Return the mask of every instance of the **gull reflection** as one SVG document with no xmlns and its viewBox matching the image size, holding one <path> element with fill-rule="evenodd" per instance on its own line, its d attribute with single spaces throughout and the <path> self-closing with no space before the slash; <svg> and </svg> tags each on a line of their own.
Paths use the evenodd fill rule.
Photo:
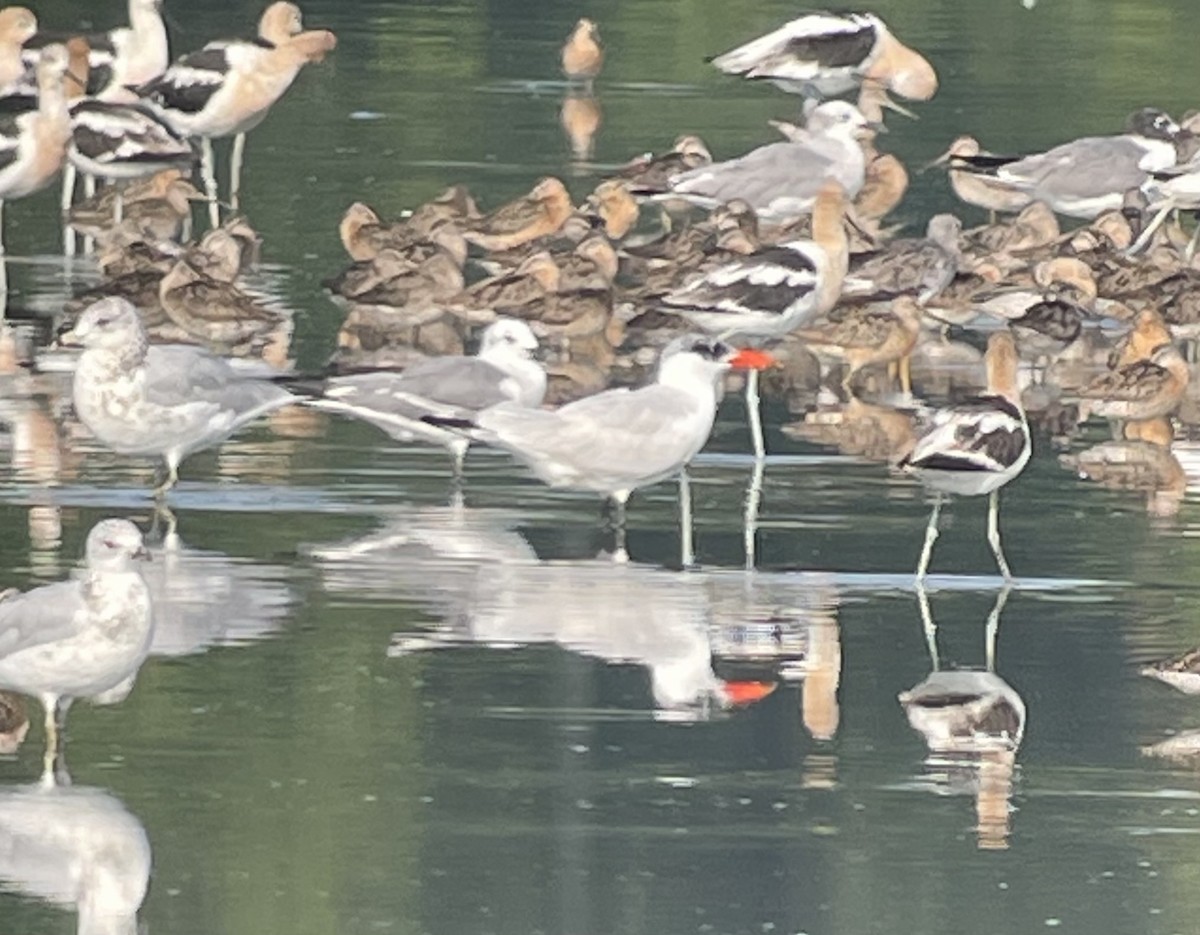
<svg viewBox="0 0 1200 935">
<path fill-rule="evenodd" d="M 220 553 L 189 547 L 180 539 L 174 514 L 163 509 L 155 519 L 166 526 L 161 544 L 151 549 L 152 559 L 141 571 L 150 591 L 155 623 L 150 655 L 173 657 L 198 653 L 211 646 L 241 645 L 264 638 L 281 629 L 293 603 L 292 591 L 284 582 L 289 572 L 283 567 L 256 564 Z"/>
<path fill-rule="evenodd" d="M 1021 696 L 995 672 L 995 644 L 1001 615 L 1010 591 L 1005 587 L 998 594 L 986 625 L 986 669 L 942 670 L 936 645 L 936 631 L 926 590 L 918 586 L 918 602 L 934 671 L 912 689 L 900 694 L 899 699 L 911 726 L 923 736 L 930 753 L 926 760 L 927 776 L 935 786 L 951 792 L 969 792 L 976 801 L 978 844 L 981 849 L 1006 849 L 1010 830 L 1010 808 L 1016 753 L 1022 741 L 1027 711 Z"/>
<path fill-rule="evenodd" d="M 41 784 L 0 790 L 0 880 L 15 891 L 64 908 L 73 908 L 78 914 L 78 935 L 135 935 L 138 930 L 137 914 L 147 893 L 151 864 L 151 847 L 142 823 L 114 796 L 101 788 L 73 787 L 47 779 Z"/>
</svg>

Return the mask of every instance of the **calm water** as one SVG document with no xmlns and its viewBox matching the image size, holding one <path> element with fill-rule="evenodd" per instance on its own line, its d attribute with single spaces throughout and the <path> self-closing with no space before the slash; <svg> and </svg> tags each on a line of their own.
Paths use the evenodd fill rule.
<svg viewBox="0 0 1200 935">
<path fill-rule="evenodd" d="M 172 528 L 159 519 L 152 577 L 160 613 L 154 653 L 125 704 L 72 711 L 69 791 L 33 793 L 42 737 L 37 727 L 19 755 L 0 758 L 0 807 L 36 815 L 45 854 L 71 852 L 78 876 L 0 890 L 0 933 L 69 932 L 81 894 L 100 895 L 153 933 L 342 933 L 1025 932 L 1046 927 L 1088 933 L 1193 932 L 1199 908 L 1200 774 L 1189 764 L 1145 757 L 1140 748 L 1200 724 L 1196 702 L 1136 675 L 1140 663 L 1200 642 L 1198 447 L 1178 442 L 1160 495 L 1109 490 L 1078 480 L 1043 439 L 1026 474 L 1004 493 L 1003 530 L 1018 584 L 999 615 L 994 668 L 1025 699 L 1029 722 L 1015 762 L 932 763 L 896 699 L 933 667 L 911 578 L 927 514 L 921 490 L 879 466 L 779 432 L 793 417 L 773 399 L 756 574 L 743 573 L 741 508 L 751 471 L 739 400 L 731 396 L 694 475 L 700 572 L 679 572 L 674 488 L 662 484 L 631 501 L 628 568 L 596 558 L 606 545 L 595 498 L 546 491 L 496 453 L 472 452 L 464 506 L 451 505 L 442 452 L 401 449 L 363 424 L 278 420 L 186 464 Z M 266 278 L 297 311 L 297 355 L 302 367 L 323 363 L 342 317 L 317 284 L 344 263 L 334 226 L 346 204 L 361 197 L 389 216 L 463 180 L 489 205 L 527 189 L 536 175 L 561 173 L 580 197 L 607 166 L 693 130 L 726 156 L 771 138 L 765 119 L 792 115 L 790 98 L 720 78 L 701 59 L 788 18 L 784 2 L 418 3 L 323 0 L 306 4 L 307 20 L 336 29 L 342 43 L 331 61 L 308 72 L 250 141 L 244 186 L 250 218 L 265 236 Z M 944 89 L 916 123 L 896 122 L 886 144 L 913 166 L 938 154 L 957 132 L 976 132 L 997 149 L 1023 149 L 1113 128 L 1137 105 L 1189 108 L 1191 1 L 1045 0 L 1039 5 L 882 0 L 876 8 L 941 70 Z M 64 577 L 97 518 L 123 514 L 149 527 L 148 469 L 57 430 L 45 399 L 6 383 L 0 409 L 9 444 L 0 456 L 0 585 L 26 586 Z M 951 506 L 929 596 L 942 667 L 984 665 L 989 617 L 1002 594 L 983 537 L 983 503 Z M 573 165 L 558 123 L 557 46 L 579 14 L 598 19 L 609 48 L 594 166 Z M 50 306 L 89 270 L 49 257 L 59 240 L 52 193 L 6 210 L 9 249 L 21 307 Z M 170 3 L 182 48 L 252 26 L 257 3 Z M 951 203 L 943 178 L 918 175 L 900 218 L 916 224 Z M 709 702 L 716 678 L 779 683 L 761 702 L 725 712 Z M 71 3 L 38 7 L 46 25 L 69 25 Z M 100 27 L 120 19 L 122 3 L 90 5 Z"/>
</svg>

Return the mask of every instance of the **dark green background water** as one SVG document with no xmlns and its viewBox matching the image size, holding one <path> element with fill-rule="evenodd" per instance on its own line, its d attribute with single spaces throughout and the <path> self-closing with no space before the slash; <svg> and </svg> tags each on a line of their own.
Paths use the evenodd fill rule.
<svg viewBox="0 0 1200 935">
<path fill-rule="evenodd" d="M 1011 596 L 1001 622 L 997 668 L 1026 699 L 1030 722 L 1018 757 L 1008 851 L 979 850 L 972 796 L 932 774 L 895 698 L 930 671 L 915 598 L 908 586 L 925 522 L 924 495 L 908 480 L 778 435 L 784 411 L 772 403 L 767 474 L 759 576 L 740 575 L 745 458 L 705 455 L 695 469 L 699 557 L 706 573 L 679 576 L 673 488 L 660 485 L 630 502 L 632 570 L 593 562 L 603 543 L 594 498 L 547 492 L 497 454 L 471 454 L 465 521 L 448 514 L 444 454 L 399 449 L 365 426 L 335 422 L 315 438 L 289 439 L 262 429 L 188 463 L 174 503 L 187 554 L 155 563 L 188 593 L 192 631 L 145 665 L 133 696 L 120 707 L 72 711 L 69 762 L 76 784 L 106 788 L 144 826 L 155 856 L 152 887 L 139 916 L 150 933 L 688 933 L 1027 932 L 1049 926 L 1086 933 L 1191 932 L 1200 909 L 1200 774 L 1140 756 L 1139 746 L 1200 723 L 1195 702 L 1136 676 L 1139 663 L 1200 641 L 1196 497 L 1189 491 L 1176 516 L 1148 517 L 1143 494 L 1105 491 L 1077 480 L 1044 448 L 1003 498 L 1008 558 L 1025 585 Z M 461 180 L 489 206 L 528 188 L 537 175 L 560 173 L 580 198 L 596 174 L 572 164 L 558 122 L 557 46 L 580 14 L 597 19 L 608 48 L 595 162 L 612 165 L 692 131 L 724 157 L 773 137 L 765 120 L 794 114 L 792 98 L 716 75 L 702 59 L 788 19 L 794 8 L 780 2 L 422 3 L 327 1 L 306 4 L 307 22 L 339 33 L 337 54 L 305 74 L 249 142 L 244 199 L 281 293 L 296 308 L 299 360 L 314 366 L 328 354 L 341 316 L 317 285 L 344 262 L 334 227 L 347 203 L 362 198 L 390 216 Z M 997 150 L 1020 150 L 1119 127 L 1129 110 L 1151 102 L 1178 113 L 1195 104 L 1194 4 L 1074 0 L 974 3 L 894 0 L 876 9 L 938 67 L 944 87 L 915 124 L 896 120 L 885 144 L 915 167 L 967 131 Z M 798 686 L 787 684 L 753 708 L 707 719 L 665 719 L 654 703 L 649 665 L 655 633 L 731 633 L 740 613 L 759 621 L 772 613 L 801 635 L 819 610 L 841 627 L 840 725 L 834 741 L 814 741 L 802 727 Z M 144 468 L 73 441 L 86 458 L 51 492 L 0 455 L 0 585 L 26 585 L 66 574 L 91 523 L 108 514 L 148 520 Z M 982 663 L 984 621 L 996 595 L 979 502 L 956 502 L 935 565 L 946 577 L 932 599 L 946 662 Z M 179 50 L 253 28 L 258 4 L 168 2 Z M 8 248 L 19 257 L 52 253 L 58 241 L 55 195 L 46 193 L 6 209 Z M 372 533 L 390 515 L 408 540 L 391 561 L 323 562 L 312 549 Z M 74 917 L 26 895 L 0 893 L 0 933 L 70 932 Z M 389 657 L 393 634 L 474 629 L 483 642 Z M 951 202 L 943 177 L 918 176 L 899 217 L 915 226 Z M 14 787 L 37 776 L 40 730 L 18 757 L 0 758 L 0 782 Z M 711 448 L 738 454 L 748 446 L 736 398 L 727 402 Z M 9 274 L 25 292 L 62 289 L 61 265 L 44 262 Z M 611 595 L 617 621 L 570 597 L 580 573 Z M 30 522 L 61 520 L 62 544 L 30 543 Z M 70 26 L 77 3 L 39 6 L 46 26 Z M 120 3 L 89 4 L 96 26 L 120 21 Z M 606 640 L 614 662 L 559 646 Z M 1185 469 L 1196 470 L 1196 446 L 1176 443 Z M 216 637 L 234 643 L 178 656 Z M 564 563 L 528 571 L 532 556 Z"/>
</svg>

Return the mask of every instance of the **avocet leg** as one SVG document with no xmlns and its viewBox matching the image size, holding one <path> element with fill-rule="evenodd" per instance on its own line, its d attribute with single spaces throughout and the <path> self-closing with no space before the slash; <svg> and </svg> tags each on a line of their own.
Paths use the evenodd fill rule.
<svg viewBox="0 0 1200 935">
<path fill-rule="evenodd" d="M 63 230 L 63 249 L 66 256 L 74 256 L 76 251 L 76 233 L 68 224 L 68 215 L 73 204 L 77 175 L 77 171 L 73 163 L 67 162 L 63 169 L 63 185 L 60 205 L 61 209 Z"/>
<path fill-rule="evenodd" d="M 942 494 L 937 494 L 934 501 L 934 505 L 930 515 L 923 547 L 916 574 L 916 581 L 919 586 L 924 582 L 935 543 L 938 536 L 938 522 L 942 501 Z"/>
<path fill-rule="evenodd" d="M 96 195 L 97 185 L 95 176 L 85 173 L 83 179 L 84 198 L 91 199 Z M 83 242 L 83 251 L 86 253 L 93 253 L 95 244 L 93 237 L 84 237 Z"/>
<path fill-rule="evenodd" d="M 1006 583 L 1012 583 L 1013 577 L 1003 552 L 998 522 L 999 504 L 999 490 L 991 492 L 989 499 L 989 504 L 987 538 L 990 546 L 995 556 L 997 564 Z"/>
<path fill-rule="evenodd" d="M 240 133 L 235 136 L 232 146 L 231 161 L 230 199 L 231 209 L 235 215 L 240 211 L 240 183 L 246 138 L 246 133 Z"/>
<path fill-rule="evenodd" d="M 210 227 L 214 229 L 220 225 L 217 185 L 212 141 L 206 137 L 202 139 L 201 154 L 201 172 L 208 204 Z"/>
<path fill-rule="evenodd" d="M 996 644 L 1000 619 L 1001 614 L 1012 588 L 1006 584 L 999 592 L 993 608 L 987 620 L 985 639 L 985 649 L 986 667 L 989 672 L 994 672 L 995 666 Z"/>
<path fill-rule="evenodd" d="M 924 635 L 932 667 L 935 672 L 941 668 L 936 636 L 936 624 L 933 619 L 928 594 L 922 582 L 919 578 L 916 584 L 916 590 Z"/>
</svg>

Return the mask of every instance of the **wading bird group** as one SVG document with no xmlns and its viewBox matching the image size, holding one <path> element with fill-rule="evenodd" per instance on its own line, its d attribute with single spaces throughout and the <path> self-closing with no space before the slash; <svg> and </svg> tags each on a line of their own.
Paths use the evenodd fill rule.
<svg viewBox="0 0 1200 935">
<path fill-rule="evenodd" d="M 129 27 L 100 35 L 43 36 L 29 9 L 0 10 L 0 77 L 7 81 L 0 119 L 0 203 L 43 189 L 64 172 L 63 214 L 68 251 L 80 233 L 104 278 L 65 305 L 55 345 L 81 348 L 71 359 L 73 413 L 89 434 L 112 451 L 162 464 L 156 497 L 167 497 L 184 460 L 276 410 L 299 405 L 367 421 L 401 442 L 444 446 L 457 484 L 472 442 L 504 450 L 546 485 L 598 493 L 617 505 L 615 555 L 624 556 L 623 507 L 634 490 L 678 478 L 687 565 L 692 555 L 687 467 L 708 442 L 727 384 L 744 379 L 754 477 L 746 513 L 748 564 L 763 468 L 769 461 L 760 397 L 787 402 L 818 388 L 784 433 L 889 464 L 926 484 L 934 499 L 916 577 L 927 575 L 945 496 L 988 496 L 987 540 L 1005 581 L 1013 577 L 1001 545 L 998 492 L 1028 465 L 1036 438 L 1055 444 L 1092 416 L 1109 420 L 1114 441 L 1094 459 L 1072 454 L 1070 468 L 1119 487 L 1158 482 L 1146 463 L 1169 461 L 1174 415 L 1185 400 L 1200 323 L 1200 271 L 1174 211 L 1200 209 L 1200 151 L 1194 125 L 1147 106 L 1128 117 L 1121 132 L 1064 142 L 1042 153 L 1005 155 L 964 136 L 939 159 L 958 198 L 990 219 L 967 229 L 956 215 L 936 215 L 924 231 L 899 238 L 887 222 L 908 188 L 906 166 L 879 148 L 884 116 L 936 95 L 935 68 L 872 14 L 809 13 L 711 59 L 720 72 L 776 86 L 803 99 L 799 123 L 776 122 L 778 137 L 719 161 L 694 133 L 604 173 L 581 205 L 558 177 L 537 179 L 524 197 L 486 211 L 459 185 L 389 221 L 364 202 L 348 207 L 338 230 L 350 264 L 324 283 L 345 314 L 329 373 L 316 378 L 287 370 L 290 316 L 240 282 L 256 258 L 257 236 L 237 214 L 246 138 L 309 63 L 319 62 L 337 46 L 333 32 L 305 29 L 297 6 L 271 3 L 251 37 L 218 39 L 172 62 L 157 0 L 129 0 Z M 85 579 L 0 600 L 0 684 L 39 698 L 46 707 L 49 735 L 73 698 L 119 693 L 144 656 L 146 615 L 135 569 L 141 533 L 124 521 L 105 520 L 88 537 Z M 589 152 L 599 118 L 587 120 L 606 56 L 597 24 L 582 18 L 560 52 L 567 90 L 561 117 L 576 159 Z M 232 136 L 230 192 L 219 200 L 212 142 Z M 207 233 L 191 236 L 195 203 L 206 205 Z M 83 175 L 86 200 L 75 202 L 76 174 Z M 1059 215 L 1088 222 L 1064 232 Z"/>
</svg>

